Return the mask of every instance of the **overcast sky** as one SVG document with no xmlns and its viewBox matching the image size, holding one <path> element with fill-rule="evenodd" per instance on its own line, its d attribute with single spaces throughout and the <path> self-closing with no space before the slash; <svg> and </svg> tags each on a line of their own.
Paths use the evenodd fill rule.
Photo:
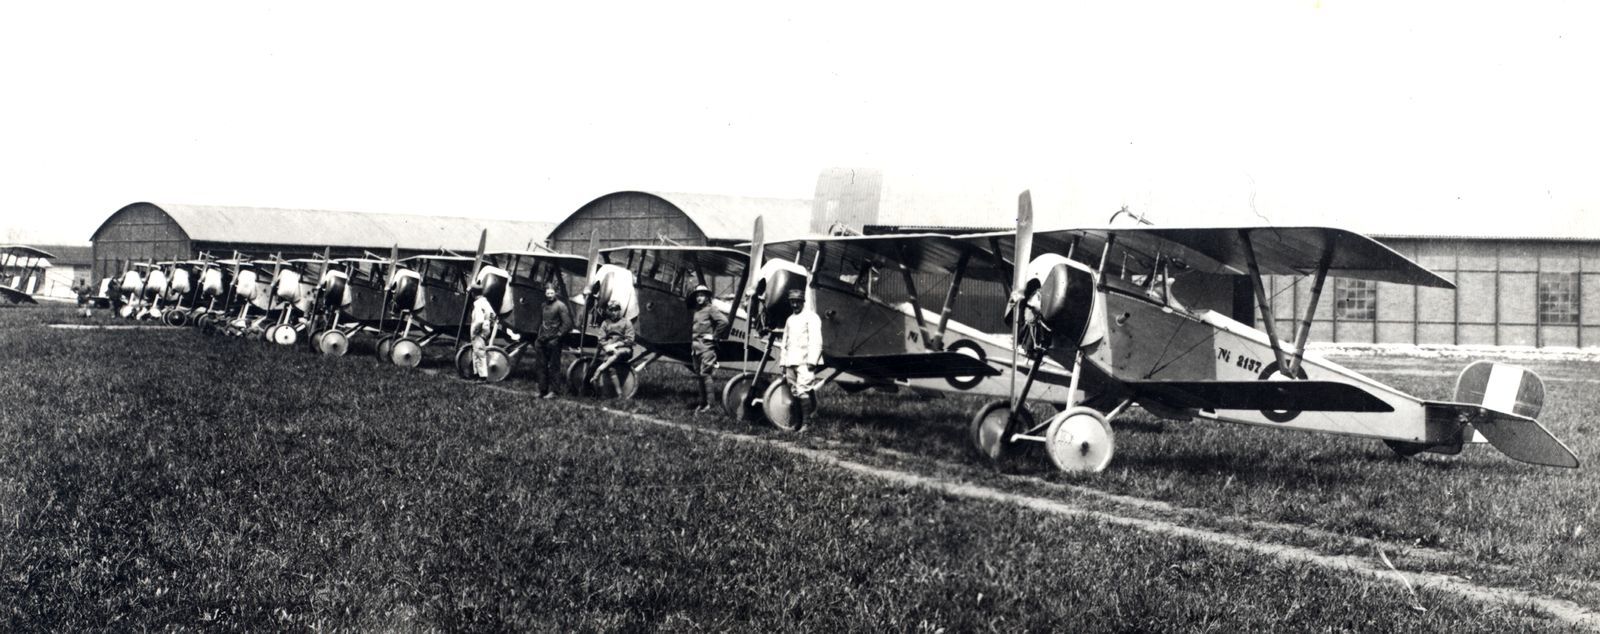
<svg viewBox="0 0 1600 634">
<path fill-rule="evenodd" d="M 635 189 L 810 198 L 819 169 L 830 166 L 882 167 L 895 176 L 957 189 L 969 180 L 1086 191 L 1096 207 L 1126 204 L 1172 224 L 1251 214 L 1279 223 L 1314 220 L 1353 227 L 1537 224 L 1600 233 L 1600 84 L 1600 18 L 1594 4 L 1323 2 L 1082 2 L 1080 6 L 904 3 L 455 3 L 7 2 L 0 11 L 0 239 L 82 243 L 108 214 L 134 201 L 445 214 L 554 221 L 601 193 Z"/>
</svg>

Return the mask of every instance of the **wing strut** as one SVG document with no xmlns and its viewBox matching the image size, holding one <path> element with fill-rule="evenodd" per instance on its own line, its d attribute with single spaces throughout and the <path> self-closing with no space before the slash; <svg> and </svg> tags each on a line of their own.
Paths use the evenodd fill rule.
<svg viewBox="0 0 1600 634">
<path fill-rule="evenodd" d="M 945 350 L 944 336 L 947 331 L 950 316 L 952 312 L 953 305 L 959 294 L 964 274 L 972 254 L 971 250 L 963 252 L 959 259 L 951 282 L 946 294 L 941 311 L 936 333 L 931 342 L 933 350 Z"/>
<path fill-rule="evenodd" d="M 1336 248 L 1334 235 L 1329 235 L 1319 262 L 1305 315 L 1298 325 L 1292 353 L 1285 352 L 1279 339 L 1274 312 L 1269 304 L 1261 274 L 1248 230 L 1240 229 L 1239 235 L 1245 247 L 1245 254 L 1254 292 L 1280 372 L 1286 376 L 1296 379 L 1303 359 L 1314 315 Z"/>
<path fill-rule="evenodd" d="M 902 271 L 904 282 L 911 304 L 911 309 L 915 318 L 924 346 L 930 350 L 939 350 L 938 342 L 930 336 L 920 303 L 919 294 L 911 268 L 905 264 L 907 260 L 904 244 L 901 243 L 899 267 Z"/>
</svg>

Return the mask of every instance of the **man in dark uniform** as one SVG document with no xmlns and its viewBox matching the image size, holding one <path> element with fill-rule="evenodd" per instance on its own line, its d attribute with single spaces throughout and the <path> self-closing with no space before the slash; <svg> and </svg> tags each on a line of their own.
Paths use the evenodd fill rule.
<svg viewBox="0 0 1600 634">
<path fill-rule="evenodd" d="M 624 307 L 620 302 L 612 301 L 608 307 L 606 318 L 601 326 L 601 336 L 598 356 L 601 361 L 588 379 L 591 383 L 597 382 L 602 374 L 613 365 L 619 363 L 626 364 L 633 357 L 636 332 L 631 321 L 625 317 Z M 609 377 L 617 394 L 622 394 L 621 377 L 614 371 Z"/>
<path fill-rule="evenodd" d="M 542 398 L 548 399 L 555 397 L 555 390 L 561 380 L 560 367 L 562 337 L 573 328 L 574 324 L 570 311 L 565 302 L 559 299 L 557 289 L 553 286 L 546 286 L 544 294 L 541 323 L 535 342 L 535 346 L 540 368 L 539 379 Z"/>
<path fill-rule="evenodd" d="M 731 324 L 725 313 L 714 305 L 710 289 L 704 285 L 698 285 L 691 294 L 691 303 L 693 311 L 691 329 L 691 356 L 694 373 L 699 386 L 699 402 L 693 411 L 698 412 L 711 410 L 713 401 L 710 395 L 710 379 L 718 368 L 717 355 L 717 343 L 728 336 Z"/>
</svg>

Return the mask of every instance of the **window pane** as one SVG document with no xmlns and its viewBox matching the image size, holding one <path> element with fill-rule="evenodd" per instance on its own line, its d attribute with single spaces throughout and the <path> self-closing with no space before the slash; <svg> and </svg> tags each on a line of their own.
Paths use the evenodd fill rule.
<svg viewBox="0 0 1600 634">
<path fill-rule="evenodd" d="M 1335 307 L 1337 320 L 1345 320 L 1370 321 L 1376 318 L 1377 283 L 1372 281 L 1337 278 L 1335 282 Z"/>
<path fill-rule="evenodd" d="M 1540 323 L 1549 324 L 1578 324 L 1579 294 L 1578 273 L 1540 273 L 1538 285 L 1538 306 Z"/>
</svg>

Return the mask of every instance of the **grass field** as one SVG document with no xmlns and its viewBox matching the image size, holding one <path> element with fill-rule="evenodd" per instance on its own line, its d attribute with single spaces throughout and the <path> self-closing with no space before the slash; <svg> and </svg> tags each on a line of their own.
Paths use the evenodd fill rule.
<svg viewBox="0 0 1600 634">
<path fill-rule="evenodd" d="M 482 389 L 438 373 L 405 372 L 361 356 L 334 359 L 186 330 L 76 331 L 45 329 L 40 323 L 73 319 L 61 308 L 0 309 L 0 582 L 0 621 L 8 629 L 539 629 L 1230 631 L 1240 630 L 1507 631 L 1560 628 L 1532 609 L 1483 604 L 1422 588 L 1419 612 L 1403 587 L 1220 547 L 861 478 L 765 445 L 649 426 L 573 403 Z M 620 407 L 710 428 L 800 443 L 864 462 L 1048 497 L 1118 507 L 1099 491 L 1170 503 L 1139 511 L 1337 553 L 1388 543 L 1405 566 L 1406 546 L 1443 554 L 1409 563 L 1598 606 L 1594 541 L 1576 526 L 1594 526 L 1599 480 L 1590 474 L 1524 467 L 1486 450 L 1448 459 L 1396 460 L 1380 444 L 1222 425 L 1157 423 L 1135 416 L 1118 430 L 1119 455 L 1108 472 L 1091 478 L 1054 475 L 1040 457 L 1022 458 L 1005 474 L 975 465 L 964 442 L 967 399 L 827 394 L 826 416 L 794 438 L 720 419 L 694 420 L 686 414 L 688 379 L 677 367 L 652 367 L 640 399 Z M 1593 384 L 1551 381 L 1546 422 L 1582 456 L 1595 457 Z M 1452 379 L 1425 362 L 1380 377 L 1425 394 Z M 1582 376 L 1583 366 L 1542 368 Z"/>
</svg>

